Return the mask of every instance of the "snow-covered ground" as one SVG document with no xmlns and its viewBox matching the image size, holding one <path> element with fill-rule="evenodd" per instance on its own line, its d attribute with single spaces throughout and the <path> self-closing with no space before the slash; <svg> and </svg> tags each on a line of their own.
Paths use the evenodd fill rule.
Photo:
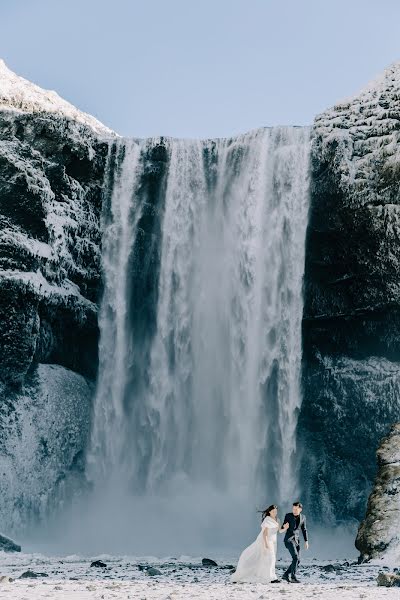
<svg viewBox="0 0 400 600">
<path fill-rule="evenodd" d="M 75 556 L 49 558 L 38 554 L 8 554 L 0 553 L 0 598 L 19 600 L 52 598 L 91 599 L 106 599 L 177 600 L 189 598 L 200 600 L 236 600 L 250 598 L 267 600 L 288 595 L 295 600 L 312 598 L 335 599 L 393 599 L 399 597 L 399 588 L 376 588 L 376 577 L 380 571 L 392 571 L 382 565 L 359 565 L 345 561 L 321 562 L 315 559 L 305 562 L 300 570 L 301 584 L 230 584 L 230 568 L 228 562 L 221 562 L 219 567 L 202 567 L 201 558 L 193 559 L 186 557 L 164 559 L 104 556 L 97 556 L 92 559 Z M 37 579 L 17 579 L 28 569 L 41 574 Z M 107 564 L 106 568 L 90 567 L 91 561 L 99 558 Z M 149 576 L 146 572 L 148 565 L 160 570 L 161 575 Z M 278 561 L 278 573 L 282 574 L 287 561 Z M 1 581 L 3 575 L 15 578 L 13 582 Z"/>
</svg>

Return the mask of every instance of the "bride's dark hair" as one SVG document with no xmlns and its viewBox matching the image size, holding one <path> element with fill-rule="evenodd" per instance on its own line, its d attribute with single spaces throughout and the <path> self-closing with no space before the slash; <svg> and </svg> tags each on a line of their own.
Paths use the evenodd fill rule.
<svg viewBox="0 0 400 600">
<path fill-rule="evenodd" d="M 270 514 L 274 509 L 278 509 L 278 506 L 276 505 L 271 505 L 263 511 L 258 511 L 262 513 L 262 515 L 261 520 L 264 521 L 264 519 L 268 516 L 270 516 Z"/>
</svg>

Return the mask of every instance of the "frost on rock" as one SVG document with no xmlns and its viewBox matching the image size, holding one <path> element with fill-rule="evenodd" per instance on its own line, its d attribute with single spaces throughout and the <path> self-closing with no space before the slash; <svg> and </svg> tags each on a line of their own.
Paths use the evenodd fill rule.
<svg viewBox="0 0 400 600">
<path fill-rule="evenodd" d="M 0 381 L 21 384 L 32 362 L 56 362 L 91 377 L 95 376 L 97 361 L 97 305 L 100 282 L 100 221 L 103 174 L 110 141 L 115 135 L 93 118 L 79 111 L 52 92 L 45 91 L 9 71 L 4 63 L 0 62 L 0 288 L 0 346 L 2 350 L 0 361 Z"/>
<path fill-rule="evenodd" d="M 39 365 L 27 375 L 23 385 L 18 391 L 8 392 L 0 407 L 0 486 L 2 491 L 0 506 L 0 521 L 9 534 L 19 531 L 32 517 L 45 518 L 57 502 L 59 506 L 68 495 L 71 479 L 80 477 L 83 467 L 83 454 L 89 429 L 89 423 L 92 389 L 83 376 L 57 365 Z"/>
<path fill-rule="evenodd" d="M 388 68 L 381 77 L 355 96 L 338 104 L 317 117 L 314 124 L 311 163 L 311 200 L 306 252 L 304 313 L 303 320 L 303 398 L 300 433 L 305 447 L 314 449 L 304 453 L 303 468 L 305 487 L 326 500 L 316 502 L 318 516 L 335 523 L 337 519 L 362 518 L 374 474 L 374 453 L 381 437 L 399 417 L 397 370 L 400 352 L 400 62 Z M 327 513 L 323 505 L 331 507 Z"/>
<path fill-rule="evenodd" d="M 397 566 L 400 559 L 400 532 L 399 528 L 400 514 L 400 422 L 392 426 L 388 436 L 383 439 L 377 452 L 378 466 L 378 472 L 372 492 L 369 498 L 365 520 L 360 525 L 356 541 L 356 547 L 360 552 L 363 559 L 379 558 L 383 556 Z"/>
<path fill-rule="evenodd" d="M 376 472 L 375 451 L 380 441 L 387 431 L 390 423 L 400 420 L 400 407 L 398 400 L 400 393 L 400 364 L 383 358 L 371 357 L 363 360 L 326 355 L 304 368 L 307 391 L 299 424 L 301 445 L 304 451 L 305 468 L 302 476 L 303 500 L 318 520 L 334 526 L 338 520 L 361 519 L 364 515 L 366 501 Z"/>
<path fill-rule="evenodd" d="M 352 203 L 365 204 L 376 201 L 379 195 L 380 204 L 399 203 L 400 147 L 400 62 L 392 65 L 378 78 L 372 82 L 359 94 L 334 106 L 315 119 L 315 136 L 314 153 L 317 161 L 323 164 L 329 162 L 330 168 L 336 170 L 338 183 L 348 193 Z"/>
<path fill-rule="evenodd" d="M 59 96 L 55 91 L 45 90 L 25 79 L 17 75 L 8 69 L 4 61 L 0 59 L 0 109 L 9 109 L 13 111 L 19 111 L 31 114 L 54 114 L 58 117 L 63 117 L 71 121 L 71 128 L 81 125 L 91 129 L 97 136 L 113 136 L 116 134 L 92 116 L 82 112 Z"/>
<path fill-rule="evenodd" d="M 0 61 L 0 383 L 2 391 L 0 438 L 1 485 L 0 520 L 14 527 L 39 515 L 54 501 L 68 470 L 73 469 L 79 452 L 83 452 L 89 420 L 88 404 L 91 393 L 89 382 L 96 378 L 98 337 L 97 310 L 101 287 L 100 245 L 101 241 L 100 221 L 104 172 L 111 141 L 116 135 L 92 117 L 81 112 L 52 92 L 43 90 L 11 72 Z M 71 444 L 56 446 L 64 437 L 63 428 Z M 54 379 L 54 385 L 44 382 L 44 372 Z M 46 428 L 59 433 L 58 437 L 50 438 Z"/>
<path fill-rule="evenodd" d="M 379 79 L 373 82 L 361 93 L 318 116 L 315 120 L 312 151 L 313 181 L 308 261 L 313 272 L 316 286 L 308 296 L 309 312 L 313 316 L 344 317 L 351 311 L 366 312 L 395 303 L 400 304 L 400 282 L 398 275 L 400 260 L 400 246 L 398 242 L 400 234 L 400 62 L 387 69 Z"/>
</svg>

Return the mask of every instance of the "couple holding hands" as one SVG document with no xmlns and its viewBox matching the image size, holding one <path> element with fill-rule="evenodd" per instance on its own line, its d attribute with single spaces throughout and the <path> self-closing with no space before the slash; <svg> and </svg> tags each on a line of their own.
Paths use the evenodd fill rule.
<svg viewBox="0 0 400 600">
<path fill-rule="evenodd" d="M 289 583 L 299 583 L 296 573 L 300 557 L 300 529 L 305 542 L 305 548 L 309 549 L 308 536 L 305 517 L 302 513 L 303 505 L 299 502 L 293 502 L 292 513 L 287 513 L 281 527 L 277 518 L 278 509 L 276 505 L 269 506 L 262 514 L 261 530 L 256 540 L 242 552 L 235 572 L 232 576 L 232 582 L 244 582 L 279 583 L 276 573 L 277 539 L 277 533 L 285 533 L 284 544 L 290 553 L 292 560 L 290 565 L 281 578 Z"/>
</svg>

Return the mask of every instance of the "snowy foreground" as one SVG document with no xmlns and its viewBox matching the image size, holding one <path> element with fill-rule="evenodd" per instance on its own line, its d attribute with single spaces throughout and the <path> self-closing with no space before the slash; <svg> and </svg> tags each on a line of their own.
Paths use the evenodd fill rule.
<svg viewBox="0 0 400 600">
<path fill-rule="evenodd" d="M 92 599 L 105 599 L 178 600 L 182 598 L 195 598 L 199 600 L 226 599 L 232 600 L 249 598 L 266 600 L 289 596 L 294 599 L 322 598 L 327 599 L 356 599 L 399 598 L 399 588 L 376 587 L 376 577 L 380 571 L 389 571 L 387 567 L 376 565 L 349 565 L 344 560 L 330 563 L 313 560 L 303 565 L 300 572 L 302 583 L 298 585 L 282 583 L 273 585 L 251 584 L 230 584 L 230 565 L 222 563 L 219 567 L 203 567 L 200 559 L 189 559 L 185 557 L 170 559 L 136 559 L 131 557 L 98 556 L 107 564 L 106 568 L 90 567 L 91 559 L 74 556 L 55 558 L 29 554 L 13 555 L 0 553 L 0 576 L 11 576 L 15 581 L 0 581 L 0 598 L 5 599 L 22 600 L 47 598 Z M 38 578 L 16 579 L 29 569 L 40 574 Z M 149 576 L 146 572 L 148 565 L 158 569 L 162 575 Z M 278 573 L 281 574 L 286 563 L 278 562 Z"/>
</svg>

